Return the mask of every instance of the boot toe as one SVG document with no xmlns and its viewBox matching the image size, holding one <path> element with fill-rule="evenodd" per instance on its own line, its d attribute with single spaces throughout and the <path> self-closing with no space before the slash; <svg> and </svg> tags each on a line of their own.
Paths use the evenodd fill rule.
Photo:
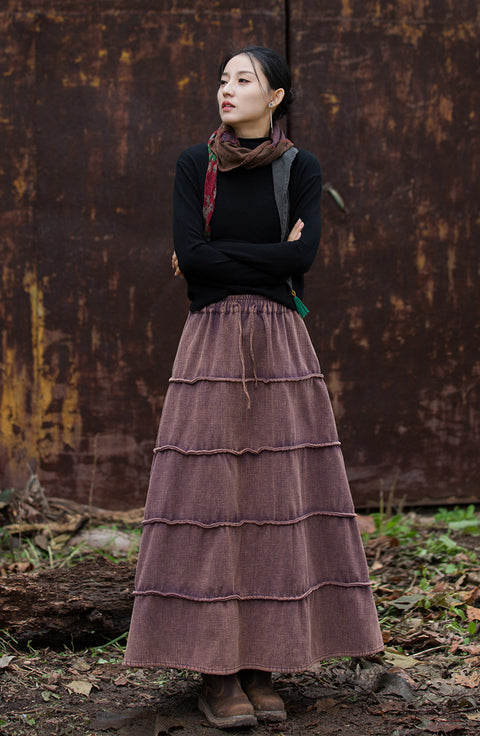
<svg viewBox="0 0 480 736">
<path fill-rule="evenodd" d="M 275 691 L 272 684 L 270 673 L 253 670 L 254 671 L 247 671 L 240 672 L 240 682 L 245 693 L 253 706 L 255 715 L 258 720 L 272 722 L 281 722 L 286 720 L 287 716 L 284 704 L 281 698 Z"/>
<path fill-rule="evenodd" d="M 253 707 L 246 695 L 243 691 L 236 676 L 204 676 L 204 683 L 199 696 L 198 705 L 199 709 L 206 717 L 210 724 L 222 729 L 247 726 L 255 726 L 257 722 Z"/>
</svg>

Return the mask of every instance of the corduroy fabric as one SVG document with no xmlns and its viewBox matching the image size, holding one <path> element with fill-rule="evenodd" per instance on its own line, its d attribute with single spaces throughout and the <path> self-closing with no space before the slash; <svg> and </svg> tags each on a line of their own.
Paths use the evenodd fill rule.
<svg viewBox="0 0 480 736">
<path fill-rule="evenodd" d="M 379 651 L 383 646 L 370 586 L 369 577 L 325 381 L 303 321 L 295 311 L 261 296 L 232 296 L 189 314 L 179 346 L 162 415 L 154 453 L 135 587 L 135 602 L 125 658 L 125 665 L 177 667 L 222 675 L 250 668 L 287 672 L 301 671 L 316 661 L 332 656 L 361 656 Z"/>
</svg>

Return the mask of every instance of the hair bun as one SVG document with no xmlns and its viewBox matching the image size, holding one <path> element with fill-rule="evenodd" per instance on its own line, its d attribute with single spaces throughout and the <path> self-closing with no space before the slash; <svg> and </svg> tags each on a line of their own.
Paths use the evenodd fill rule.
<svg viewBox="0 0 480 736">
<path fill-rule="evenodd" d="M 286 105 L 290 105 L 294 102 L 296 98 L 296 94 L 295 90 L 292 88 L 285 92 L 286 93 L 284 98 Z"/>
</svg>

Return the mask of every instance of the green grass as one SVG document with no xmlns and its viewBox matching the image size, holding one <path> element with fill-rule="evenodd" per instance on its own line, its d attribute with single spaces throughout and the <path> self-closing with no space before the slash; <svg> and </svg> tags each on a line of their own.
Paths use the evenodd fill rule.
<svg viewBox="0 0 480 736">
<path fill-rule="evenodd" d="M 128 532 L 132 537 L 132 543 L 127 555 L 119 556 L 101 549 L 96 550 L 87 548 L 84 542 L 73 545 L 69 543 L 74 533 L 52 536 L 48 536 L 48 526 L 43 533 L 41 543 L 36 543 L 37 537 L 25 536 L 10 533 L 8 529 L 0 530 L 0 567 L 10 566 L 25 563 L 29 565 L 31 569 L 57 569 L 70 567 L 81 560 L 92 559 L 100 555 L 116 563 L 120 561 L 135 562 L 137 557 L 141 532 L 139 526 L 129 527 L 122 526 L 122 530 Z M 99 525 L 98 528 L 109 528 L 114 533 L 118 526 Z"/>
<path fill-rule="evenodd" d="M 420 517 L 416 513 L 388 515 L 384 513 L 372 514 L 376 527 L 374 534 L 363 534 L 368 557 L 370 548 L 375 552 L 375 564 L 371 564 L 371 577 L 382 627 L 398 642 L 406 633 L 415 640 L 414 629 L 426 632 L 425 637 L 437 638 L 447 646 L 455 641 L 465 645 L 478 642 L 480 631 L 479 622 L 468 618 L 469 595 L 476 585 L 469 582 L 469 573 L 476 581 L 480 573 L 477 538 L 480 528 L 480 514 L 471 506 L 451 509 L 439 508 L 436 513 Z"/>
</svg>

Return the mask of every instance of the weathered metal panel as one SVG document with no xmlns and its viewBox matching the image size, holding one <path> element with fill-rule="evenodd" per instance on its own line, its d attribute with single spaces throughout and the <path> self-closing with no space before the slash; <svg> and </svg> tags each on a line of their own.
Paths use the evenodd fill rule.
<svg viewBox="0 0 480 736">
<path fill-rule="evenodd" d="M 285 21 L 283 1 L 243 2 L 239 8 L 223 2 L 170 3 L 141 0 L 10 1 L 0 15 L 2 128 L 8 144 L 0 152 L 2 206 L 1 393 L 0 483 L 22 485 L 28 476 L 27 459 L 50 493 L 106 506 L 140 505 L 144 500 L 154 438 L 175 351 L 188 306 L 183 283 L 171 276 L 171 206 L 174 166 L 178 154 L 185 146 L 204 140 L 217 121 L 215 98 L 217 66 L 225 51 L 254 41 L 285 50 Z"/>
<path fill-rule="evenodd" d="M 217 121 L 214 98 L 216 65 L 227 48 L 256 42 L 288 50 L 299 95 L 289 126 L 294 142 L 317 153 L 326 177 L 344 198 L 349 212 L 343 214 L 327 192 L 324 199 L 324 232 L 321 251 L 307 285 L 308 325 L 326 372 L 357 503 L 377 502 L 380 489 L 413 501 L 479 497 L 479 333 L 478 180 L 479 13 L 477 0 L 400 0 L 380 3 L 373 0 L 274 0 L 231 7 L 225 2 L 165 3 L 152 0 L 7 0 L 0 14 L 0 202 L 1 294 L 0 483 L 22 485 L 32 462 L 50 492 L 109 506 L 138 505 L 143 501 L 154 436 L 176 345 L 187 309 L 183 283 L 171 277 L 171 195 L 175 157 L 183 147 L 202 140 Z"/>
<path fill-rule="evenodd" d="M 452 0 L 398 0 L 384 3 L 373 0 L 294 0 L 291 13 L 290 50 L 299 95 L 290 125 L 295 142 L 314 151 L 323 163 L 325 178 L 342 196 L 349 211 L 343 214 L 327 191 L 323 199 L 324 227 L 321 252 L 308 283 L 308 303 L 313 305 L 309 326 L 327 375 L 356 501 L 377 503 L 381 490 L 417 503 L 470 498 L 480 500 L 480 373 L 479 328 L 480 324 L 479 193 L 480 5 L 474 0 L 459 3 Z"/>
<path fill-rule="evenodd" d="M 31 365 L 35 348 L 31 320 L 31 316 L 35 295 L 32 286 L 32 270 L 24 265 L 34 263 L 33 206 L 35 165 L 34 154 L 34 132 L 32 111 L 34 98 L 34 64 L 35 44 L 32 23 L 0 15 L 0 136 L 1 140 L 0 181 L 0 336 L 1 391 L 0 396 L 0 465 L 3 483 L 11 483 L 15 474 L 11 466 L 12 448 L 16 448 L 15 464 L 21 468 L 24 475 L 28 472 L 26 465 L 34 433 L 31 423 L 32 381 Z"/>
</svg>

